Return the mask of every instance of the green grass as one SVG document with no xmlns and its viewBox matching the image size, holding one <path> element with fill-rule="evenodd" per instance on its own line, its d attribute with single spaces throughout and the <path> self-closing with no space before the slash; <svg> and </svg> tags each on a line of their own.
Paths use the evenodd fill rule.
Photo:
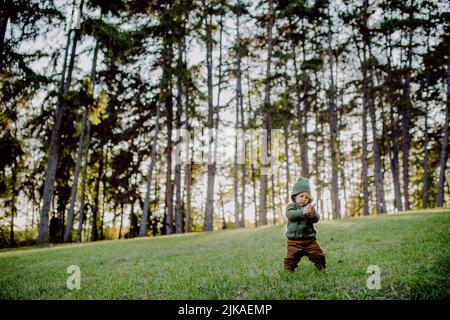
<svg viewBox="0 0 450 320">
<path fill-rule="evenodd" d="M 327 273 L 318 272 L 311 262 L 303 258 L 295 274 L 288 274 L 283 269 L 283 259 L 285 252 L 284 226 L 272 226 L 253 229 L 220 231 L 216 232 L 81 244 L 64 245 L 42 248 L 29 248 L 0 251 L 0 299 L 7 299 L 450 299 L 450 209 L 425 210 L 389 215 L 352 218 L 334 222 L 321 222 L 316 225 L 318 240 L 327 257 Z M 79 265 L 81 272 L 81 289 L 72 291 L 67 288 L 66 281 L 69 276 L 66 272 L 68 265 Z M 378 265 L 381 269 L 381 290 L 368 289 L 366 285 L 369 276 L 366 272 L 369 265 Z"/>
</svg>

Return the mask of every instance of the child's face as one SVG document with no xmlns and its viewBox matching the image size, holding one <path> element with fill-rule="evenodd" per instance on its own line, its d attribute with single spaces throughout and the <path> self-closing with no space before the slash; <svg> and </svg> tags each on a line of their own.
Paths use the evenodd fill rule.
<svg viewBox="0 0 450 320">
<path fill-rule="evenodd" d="M 295 196 L 295 202 L 303 206 L 307 204 L 309 200 L 309 196 L 308 193 L 304 192 L 300 193 Z"/>
</svg>

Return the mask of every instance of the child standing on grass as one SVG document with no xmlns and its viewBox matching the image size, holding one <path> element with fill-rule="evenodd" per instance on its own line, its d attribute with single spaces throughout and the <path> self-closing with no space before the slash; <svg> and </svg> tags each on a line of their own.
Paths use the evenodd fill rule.
<svg viewBox="0 0 450 320">
<path fill-rule="evenodd" d="M 307 256 L 315 265 L 320 270 L 324 270 L 326 266 L 325 256 L 322 250 L 316 240 L 316 236 L 317 232 L 314 228 L 313 224 L 319 222 L 320 216 L 315 209 L 315 205 L 312 201 L 310 186 L 308 179 L 300 177 L 294 185 L 291 192 L 291 200 L 293 201 L 286 206 L 287 230 L 285 235 L 287 239 L 287 253 L 284 259 L 284 266 L 287 271 L 294 272 L 300 260 L 303 256 Z"/>
</svg>

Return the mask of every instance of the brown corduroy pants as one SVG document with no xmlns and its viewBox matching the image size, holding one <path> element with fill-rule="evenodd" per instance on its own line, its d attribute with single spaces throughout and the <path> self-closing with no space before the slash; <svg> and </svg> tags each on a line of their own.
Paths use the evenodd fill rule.
<svg viewBox="0 0 450 320">
<path fill-rule="evenodd" d="M 324 253 L 315 239 L 301 240 L 291 239 L 287 239 L 287 253 L 284 259 L 284 266 L 287 271 L 293 272 L 296 268 L 299 262 L 303 256 L 307 256 L 315 265 L 319 270 L 323 270 L 326 266 L 325 257 Z"/>
</svg>

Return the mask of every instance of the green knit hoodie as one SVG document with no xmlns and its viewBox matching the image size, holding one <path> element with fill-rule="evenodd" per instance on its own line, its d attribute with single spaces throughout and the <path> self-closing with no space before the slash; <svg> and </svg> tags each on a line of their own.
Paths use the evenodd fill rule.
<svg viewBox="0 0 450 320">
<path fill-rule="evenodd" d="M 313 239 L 317 236 L 317 232 L 312 225 L 320 220 L 320 214 L 316 212 L 314 216 L 309 216 L 303 213 L 303 209 L 298 203 L 292 202 L 286 206 L 286 210 L 285 214 L 287 219 L 287 229 L 285 235 L 287 239 L 301 239 L 299 240 Z M 310 193 L 310 187 L 309 182 L 306 178 L 300 177 L 294 185 L 291 194 L 291 199 L 297 194 L 302 192 L 306 192 Z M 309 204 L 312 200 L 310 198 Z"/>
</svg>

